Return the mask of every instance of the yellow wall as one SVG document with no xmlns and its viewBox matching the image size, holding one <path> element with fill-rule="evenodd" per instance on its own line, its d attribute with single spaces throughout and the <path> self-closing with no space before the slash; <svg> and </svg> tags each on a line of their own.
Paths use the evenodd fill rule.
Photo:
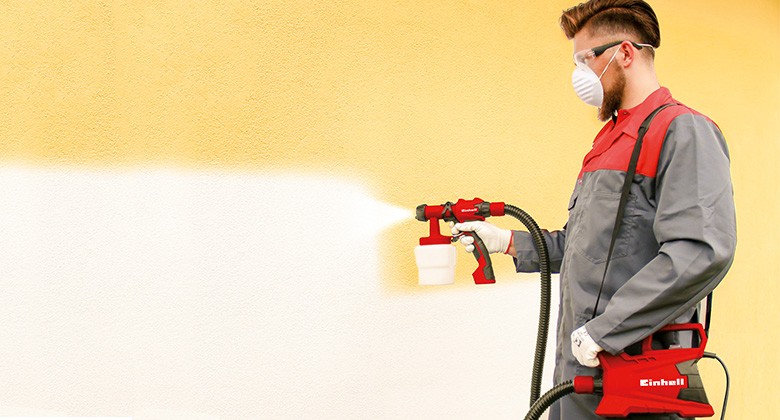
<svg viewBox="0 0 780 420">
<path fill-rule="evenodd" d="M 283 170 L 364 180 L 382 200 L 407 208 L 462 197 L 506 201 L 524 208 L 545 227 L 557 228 L 565 222 L 565 205 L 581 160 L 599 126 L 592 109 L 578 101 L 570 87 L 571 47 L 555 23 L 561 10 L 574 4 L 570 1 L 348 2 L 272 1 L 125 2 L 25 2 L 0 5 L 0 163 L 21 162 L 97 167 L 142 165 L 234 169 L 244 171 Z M 724 0 L 653 1 L 661 23 L 662 43 L 656 62 L 661 81 L 678 99 L 715 119 L 729 141 L 738 214 L 739 250 L 733 269 L 717 292 L 711 345 L 729 364 L 733 380 L 729 413 L 732 418 L 763 418 L 780 410 L 773 383 L 780 375 L 776 356 L 780 343 L 775 322 L 780 316 L 777 301 L 780 291 L 771 265 L 780 256 L 774 219 L 780 212 L 777 158 L 780 154 L 780 2 L 768 0 L 737 3 Z M 412 221 L 385 232 L 383 289 L 393 298 L 419 293 L 410 251 L 425 228 Z M 719 405 L 721 376 L 708 361 L 704 371 L 713 405 Z M 468 288 L 470 265 L 461 257 L 458 285 Z M 511 281 L 511 265 L 505 261 L 496 262 L 502 281 Z"/>
</svg>

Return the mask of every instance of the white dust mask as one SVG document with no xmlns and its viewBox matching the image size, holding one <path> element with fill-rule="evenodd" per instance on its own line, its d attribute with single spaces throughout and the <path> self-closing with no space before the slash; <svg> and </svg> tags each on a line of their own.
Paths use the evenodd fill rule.
<svg viewBox="0 0 780 420">
<path fill-rule="evenodd" d="M 590 105 L 597 107 L 601 107 L 603 102 L 604 94 L 603 86 L 600 80 L 620 49 L 617 49 L 602 72 L 598 77 L 593 70 L 585 63 L 578 62 L 572 74 L 572 83 L 576 94 L 581 100 Z"/>
</svg>

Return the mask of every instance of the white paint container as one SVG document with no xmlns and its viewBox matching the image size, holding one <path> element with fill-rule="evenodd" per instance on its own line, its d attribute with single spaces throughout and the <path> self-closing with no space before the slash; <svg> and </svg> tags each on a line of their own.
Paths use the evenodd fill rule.
<svg viewBox="0 0 780 420">
<path fill-rule="evenodd" d="M 433 245 L 418 245 L 415 249 L 415 254 L 418 271 L 418 281 L 419 285 L 446 285 L 454 283 L 455 277 L 456 252 L 454 246 L 447 244 L 435 244 Z"/>
</svg>

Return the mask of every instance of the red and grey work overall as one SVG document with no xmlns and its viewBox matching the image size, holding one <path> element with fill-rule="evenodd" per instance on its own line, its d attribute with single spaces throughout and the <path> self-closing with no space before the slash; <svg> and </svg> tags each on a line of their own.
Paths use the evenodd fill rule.
<svg viewBox="0 0 780 420">
<path fill-rule="evenodd" d="M 732 262 L 736 243 L 736 225 L 727 145 L 717 125 L 706 117 L 676 102 L 666 88 L 660 88 L 634 109 L 623 110 L 600 131 L 584 161 L 569 203 L 569 219 L 563 230 L 544 232 L 553 270 L 560 273 L 560 300 L 554 382 L 559 383 L 579 375 L 597 375 L 599 370 L 581 366 L 571 353 L 570 334 L 584 324 L 593 339 L 608 352 L 616 354 L 668 324 L 690 322 L 698 303 L 714 289 L 726 274 Z M 645 136 L 630 194 L 595 318 L 591 320 L 601 282 L 624 178 L 640 124 L 653 110 L 666 103 L 676 103 L 658 113 Z M 592 395 L 569 395 L 550 409 L 550 420 L 598 419 L 594 412 L 600 397 Z M 516 267 L 518 272 L 539 271 L 538 256 L 529 234 L 516 230 L 513 240 L 517 251 Z M 664 419 L 673 417 L 656 415 L 642 418 Z"/>
</svg>

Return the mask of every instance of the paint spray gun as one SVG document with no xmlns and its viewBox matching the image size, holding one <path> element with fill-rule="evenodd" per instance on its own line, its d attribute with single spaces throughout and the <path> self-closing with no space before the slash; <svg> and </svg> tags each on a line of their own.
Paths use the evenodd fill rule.
<svg viewBox="0 0 780 420">
<path fill-rule="evenodd" d="M 503 216 L 505 212 L 505 204 L 500 202 L 490 203 L 477 198 L 471 200 L 460 199 L 455 203 L 448 202 L 441 205 L 430 205 L 422 204 L 416 208 L 416 220 L 430 222 L 430 235 L 420 239 L 420 245 L 414 250 L 419 270 L 419 284 L 430 285 L 450 284 L 454 282 L 455 250 L 449 243 L 457 241 L 457 237 L 445 236 L 440 233 L 439 221 L 462 223 L 469 221 L 484 221 L 486 217 L 495 216 Z M 473 236 L 475 241 L 475 245 L 473 253 L 478 263 L 478 267 L 472 275 L 476 284 L 486 284 L 495 283 L 495 278 L 490 257 L 485 245 L 476 233 L 470 232 L 466 232 L 462 234 Z"/>
</svg>

